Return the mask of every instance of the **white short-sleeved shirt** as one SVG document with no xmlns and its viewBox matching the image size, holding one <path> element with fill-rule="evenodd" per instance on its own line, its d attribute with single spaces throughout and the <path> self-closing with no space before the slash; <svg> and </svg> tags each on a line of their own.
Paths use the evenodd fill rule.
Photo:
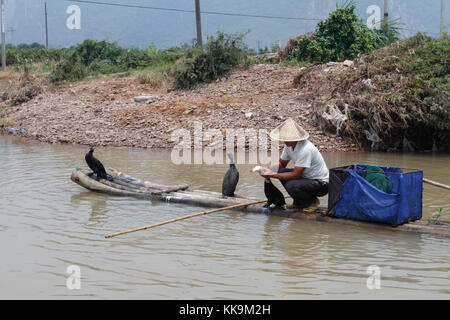
<svg viewBox="0 0 450 320">
<path fill-rule="evenodd" d="M 317 148 L 308 140 L 299 141 L 294 149 L 285 145 L 281 157 L 282 160 L 288 161 L 292 160 L 295 167 L 304 167 L 305 169 L 302 178 L 315 179 L 328 182 L 329 180 L 329 171 L 325 162 L 322 156 Z"/>
</svg>

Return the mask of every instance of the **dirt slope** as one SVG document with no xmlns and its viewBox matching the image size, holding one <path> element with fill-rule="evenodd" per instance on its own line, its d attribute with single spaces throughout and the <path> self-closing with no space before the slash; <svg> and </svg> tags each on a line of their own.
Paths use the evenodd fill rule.
<svg viewBox="0 0 450 320">
<path fill-rule="evenodd" d="M 308 102 L 314 93 L 311 87 L 300 88 L 293 86 L 293 80 L 300 72 L 299 68 L 274 65 L 255 65 L 245 70 L 235 70 L 226 77 L 195 90 L 164 92 L 139 83 L 135 76 L 77 83 L 45 92 L 30 101 L 18 106 L 4 108 L 7 118 L 12 122 L 15 129 L 27 128 L 19 134 L 25 137 L 53 143 L 69 143 L 139 147 L 148 148 L 169 148 L 174 145 L 170 140 L 170 133 L 176 129 L 185 128 L 193 132 L 193 121 L 202 121 L 204 129 L 254 128 L 271 130 L 289 116 L 293 117 L 299 123 L 310 133 L 310 139 L 319 149 L 330 151 L 356 150 L 356 146 L 339 138 L 323 134 L 312 119 L 312 107 Z M 157 95 L 156 99 L 150 102 L 134 102 L 133 97 L 139 95 Z M 250 119 L 246 118 L 245 112 L 252 112 L 254 117 Z"/>
</svg>

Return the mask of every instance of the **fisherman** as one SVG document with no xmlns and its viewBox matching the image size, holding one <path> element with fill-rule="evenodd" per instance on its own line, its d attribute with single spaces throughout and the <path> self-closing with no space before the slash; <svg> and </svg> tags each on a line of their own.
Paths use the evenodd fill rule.
<svg viewBox="0 0 450 320">
<path fill-rule="evenodd" d="M 320 203 L 318 197 L 325 196 L 328 192 L 329 172 L 326 164 L 318 149 L 308 140 L 309 134 L 290 117 L 284 122 L 270 133 L 270 138 L 285 143 L 285 145 L 278 164 L 270 168 L 266 168 L 261 174 L 262 177 L 279 179 L 281 183 L 289 194 L 293 199 L 293 204 L 287 207 L 311 210 L 317 209 Z M 293 162 L 294 168 L 286 168 L 290 160 Z"/>
</svg>

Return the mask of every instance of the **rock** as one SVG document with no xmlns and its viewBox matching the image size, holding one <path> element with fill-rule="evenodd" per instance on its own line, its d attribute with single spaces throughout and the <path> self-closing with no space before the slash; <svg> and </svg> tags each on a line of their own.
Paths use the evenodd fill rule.
<svg viewBox="0 0 450 320">
<path fill-rule="evenodd" d="M 249 120 L 254 118 L 254 114 L 251 112 L 246 112 L 245 115 L 246 119 Z"/>
<path fill-rule="evenodd" d="M 342 64 L 345 66 L 350 67 L 352 67 L 354 65 L 353 61 L 349 60 L 345 60 Z"/>
<path fill-rule="evenodd" d="M 329 62 L 326 64 L 328 67 L 333 66 L 337 63 L 335 62 Z"/>
<path fill-rule="evenodd" d="M 28 130 L 25 128 L 15 128 L 11 127 L 7 129 L 7 132 L 12 135 L 19 135 L 23 133 L 26 133 Z"/>
<path fill-rule="evenodd" d="M 157 99 L 159 97 L 155 96 L 149 95 L 144 95 L 142 96 L 137 96 L 133 98 L 134 101 L 138 103 L 140 102 L 153 101 Z"/>
</svg>

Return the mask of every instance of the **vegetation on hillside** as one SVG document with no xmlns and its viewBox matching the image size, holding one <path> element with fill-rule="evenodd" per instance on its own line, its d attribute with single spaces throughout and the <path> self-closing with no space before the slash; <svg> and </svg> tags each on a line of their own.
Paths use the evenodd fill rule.
<svg viewBox="0 0 450 320">
<path fill-rule="evenodd" d="M 189 88 L 199 84 L 210 82 L 218 78 L 236 66 L 244 63 L 247 58 L 247 51 L 244 46 L 243 41 L 244 34 L 226 34 L 222 32 L 218 32 L 216 37 L 209 36 L 208 41 L 204 50 L 193 48 L 187 51 L 185 58 L 177 66 L 175 70 L 175 83 L 178 88 Z"/>
<path fill-rule="evenodd" d="M 177 47 L 159 51 L 154 45 L 147 50 L 121 48 L 117 44 L 104 41 L 87 40 L 71 50 L 50 74 L 50 82 L 59 83 L 66 81 L 79 81 L 90 75 L 103 74 L 108 74 L 140 69 L 145 69 L 150 71 L 140 73 L 139 78 L 142 83 L 156 84 L 167 81 L 170 77 L 174 77 L 175 86 L 181 88 L 189 88 L 199 84 L 214 80 L 245 60 L 247 52 L 243 44 L 243 35 L 229 35 L 219 31 L 216 37 L 210 36 L 203 50 L 195 46 L 191 46 L 183 49 Z"/>
<path fill-rule="evenodd" d="M 405 40 L 377 50 L 358 59 L 358 70 L 341 74 L 336 90 L 339 94 L 342 102 L 348 104 L 350 119 L 348 125 L 356 141 L 371 143 L 367 139 L 368 131 L 377 141 L 378 149 L 385 150 L 405 150 L 405 151 L 438 149 L 444 151 L 450 151 L 450 44 L 448 35 L 435 39 L 421 34 Z"/>
<path fill-rule="evenodd" d="M 343 6 L 330 13 L 328 19 L 319 23 L 315 32 L 311 34 L 300 37 L 291 42 L 295 47 L 289 49 L 289 53 L 284 55 L 290 60 L 314 62 L 343 61 L 347 59 L 352 60 L 362 54 L 368 53 L 377 48 L 384 46 L 397 40 L 399 35 L 395 22 L 383 20 L 379 29 L 371 30 L 363 23 L 355 12 L 356 7 L 353 1 L 346 1 Z"/>
<path fill-rule="evenodd" d="M 102 74 L 108 74 L 120 72 L 124 72 L 135 69 L 157 66 L 163 64 L 174 64 L 183 54 L 180 48 L 174 48 L 162 51 L 159 50 L 154 46 L 146 50 L 121 48 L 115 43 L 111 43 L 104 41 L 87 40 L 72 49 L 69 55 L 59 63 L 50 75 L 50 81 L 53 83 L 60 83 L 64 81 L 77 81 L 82 79 L 89 75 Z"/>
<path fill-rule="evenodd" d="M 56 63 L 62 59 L 67 53 L 70 49 L 45 49 L 45 47 L 37 43 L 34 43 L 29 45 L 25 44 L 21 44 L 17 46 L 7 45 L 6 48 L 6 60 L 8 66 L 15 66 L 17 70 L 24 65 L 32 65 L 38 63 L 43 64 L 48 67 Z"/>
</svg>

